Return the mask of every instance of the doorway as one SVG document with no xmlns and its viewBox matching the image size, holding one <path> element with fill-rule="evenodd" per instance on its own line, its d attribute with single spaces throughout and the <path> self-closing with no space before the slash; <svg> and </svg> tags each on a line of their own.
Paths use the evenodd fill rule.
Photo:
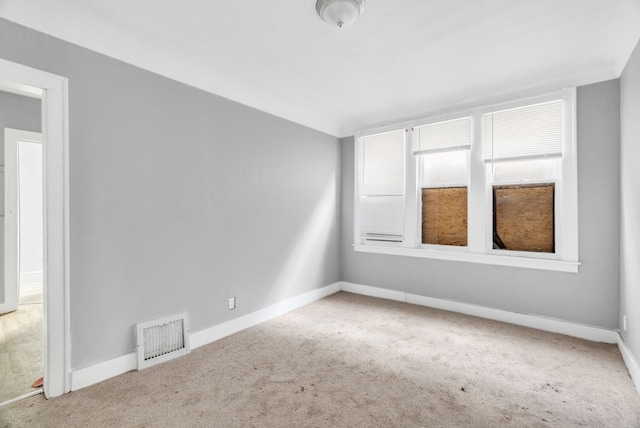
<svg viewBox="0 0 640 428">
<path fill-rule="evenodd" d="M 42 137 L 40 133 L 8 128 L 4 129 L 4 167 L 0 168 L 4 182 L 4 210 L 0 216 L 4 221 L 4 259 L 2 265 L 4 269 L 4 309 L 0 315 L 0 357 L 2 368 L 0 372 L 0 403 L 42 392 L 43 361 L 43 299 L 44 283 L 43 250 Z M 0 110 L 3 114 L 0 120 L 5 123 L 16 123 L 16 116 L 33 129 L 40 129 L 40 101 L 0 92 Z"/>
<path fill-rule="evenodd" d="M 39 99 L 41 103 L 41 122 L 43 133 L 42 148 L 43 182 L 43 234 L 44 238 L 43 259 L 43 295 L 44 319 L 42 360 L 44 377 L 43 389 L 47 398 L 58 396 L 71 391 L 69 268 L 70 270 L 69 247 L 69 187 L 68 126 L 68 80 L 60 76 L 12 62 L 0 59 L 0 90 Z M 0 306 L 7 303 L 2 295 Z"/>
</svg>

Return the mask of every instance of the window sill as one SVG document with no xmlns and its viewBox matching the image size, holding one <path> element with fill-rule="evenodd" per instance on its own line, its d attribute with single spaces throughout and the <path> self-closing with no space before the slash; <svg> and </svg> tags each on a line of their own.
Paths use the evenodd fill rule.
<svg viewBox="0 0 640 428">
<path fill-rule="evenodd" d="M 355 244 L 353 249 L 357 252 L 394 255 L 435 259 L 440 260 L 459 261 L 492 265 L 496 265 L 573 273 L 577 272 L 581 262 L 575 262 L 524 257 L 481 254 L 465 252 L 459 252 L 430 249 L 422 249 L 399 247 L 393 247 L 377 245 L 367 245 Z"/>
</svg>

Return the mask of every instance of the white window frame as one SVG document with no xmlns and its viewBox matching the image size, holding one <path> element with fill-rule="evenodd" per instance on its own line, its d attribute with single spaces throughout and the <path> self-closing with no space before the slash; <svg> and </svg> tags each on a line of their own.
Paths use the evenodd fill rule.
<svg viewBox="0 0 640 428">
<path fill-rule="evenodd" d="M 578 198 L 576 136 L 576 88 L 567 88 L 560 91 L 458 111 L 454 113 L 399 123 L 381 128 L 368 130 L 356 134 L 355 173 L 357 177 L 359 157 L 357 140 L 363 136 L 405 127 L 407 131 L 405 141 L 405 218 L 404 239 L 401 245 L 390 246 L 377 244 L 363 244 L 358 240 L 359 232 L 357 207 L 359 191 L 357 178 L 355 183 L 354 250 L 360 252 L 395 255 L 537 269 L 577 273 L 580 264 L 578 257 Z M 555 207 L 555 254 L 493 249 L 492 188 L 483 157 L 483 139 L 482 117 L 485 113 L 550 101 L 563 99 L 564 126 L 562 166 L 562 175 L 560 180 L 555 181 L 556 202 Z M 413 155 L 412 128 L 423 125 L 457 118 L 468 115 L 472 116 L 472 145 L 469 156 L 468 217 L 468 245 L 464 247 L 437 245 L 422 245 L 420 237 L 421 211 L 418 177 L 420 172 L 417 157 Z"/>
<path fill-rule="evenodd" d="M 359 133 L 355 143 L 355 152 L 356 152 L 354 173 L 355 171 L 355 198 L 354 211 L 357 224 L 360 217 L 360 170 L 363 166 L 363 162 L 361 150 L 363 150 L 362 139 L 369 136 L 403 130 L 403 126 L 392 126 L 365 133 Z M 377 245 L 395 247 L 402 246 L 404 241 L 406 241 L 407 227 L 406 209 L 407 205 L 407 190 L 406 186 L 407 180 L 407 159 L 405 155 L 404 173 L 405 175 L 405 181 L 404 196 L 405 200 L 404 209 L 405 217 L 403 234 L 403 242 L 391 241 L 370 241 L 365 244 L 365 242 L 360 232 L 360 224 L 354 229 L 354 242 L 356 245 L 379 246 Z M 406 130 L 404 136 L 405 151 L 411 147 L 411 142 L 408 138 Z"/>
</svg>

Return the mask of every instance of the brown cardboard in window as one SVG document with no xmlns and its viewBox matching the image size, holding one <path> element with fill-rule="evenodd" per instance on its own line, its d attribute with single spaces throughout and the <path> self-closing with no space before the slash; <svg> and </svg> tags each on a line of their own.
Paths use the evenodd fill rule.
<svg viewBox="0 0 640 428">
<path fill-rule="evenodd" d="M 456 246 L 467 246 L 467 187 L 451 187 L 449 188 L 434 188 L 422 190 L 422 243 L 427 244 L 449 245 Z"/>
<path fill-rule="evenodd" d="M 554 183 L 548 183 L 544 184 L 496 186 L 493 187 L 494 200 L 494 248 L 503 248 L 501 245 L 496 247 L 496 242 L 503 243 L 505 250 L 554 253 L 555 249 L 554 236 Z"/>
</svg>

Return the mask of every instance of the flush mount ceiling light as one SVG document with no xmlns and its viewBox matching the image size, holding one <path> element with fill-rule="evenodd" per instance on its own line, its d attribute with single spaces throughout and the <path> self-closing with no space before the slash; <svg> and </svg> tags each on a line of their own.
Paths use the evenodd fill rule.
<svg viewBox="0 0 640 428">
<path fill-rule="evenodd" d="M 360 15 L 364 8 L 365 0 L 318 0 L 316 4 L 316 10 L 321 19 L 332 26 L 336 26 L 340 28 L 346 27 L 352 24 Z"/>
</svg>

